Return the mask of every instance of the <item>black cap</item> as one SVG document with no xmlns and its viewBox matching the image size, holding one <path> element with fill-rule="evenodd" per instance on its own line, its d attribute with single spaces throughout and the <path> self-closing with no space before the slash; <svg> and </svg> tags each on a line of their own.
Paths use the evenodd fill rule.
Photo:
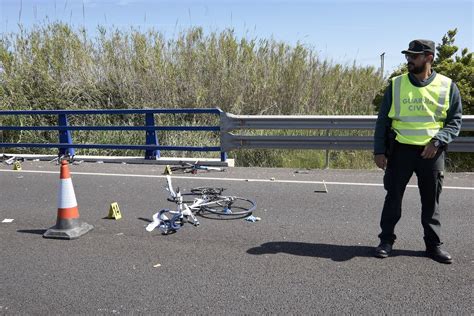
<svg viewBox="0 0 474 316">
<path fill-rule="evenodd" d="M 409 43 L 409 48 L 406 50 L 404 50 L 400 53 L 405 54 L 415 54 L 430 53 L 434 55 L 435 53 L 435 44 L 433 41 L 427 40 L 417 39 L 419 40 L 414 40 Z"/>
</svg>

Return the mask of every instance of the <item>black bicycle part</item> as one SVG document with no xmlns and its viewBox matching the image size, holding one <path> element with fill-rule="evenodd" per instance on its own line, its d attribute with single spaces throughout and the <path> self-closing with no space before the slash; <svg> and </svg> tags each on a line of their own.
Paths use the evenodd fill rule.
<svg viewBox="0 0 474 316">
<path fill-rule="evenodd" d="M 182 202 L 188 204 L 190 204 L 194 202 L 194 199 L 198 197 L 199 195 L 192 193 L 181 193 L 182 198 L 183 198 Z M 170 202 L 176 203 L 178 202 L 177 197 L 174 197 L 170 196 L 166 199 Z"/>
<path fill-rule="evenodd" d="M 191 189 L 191 193 L 198 195 L 218 195 L 222 194 L 223 191 L 227 189 L 223 188 L 213 187 L 196 187 L 198 188 L 193 188 Z"/>
<path fill-rule="evenodd" d="M 207 196 L 217 196 L 221 194 L 224 190 L 227 190 L 224 188 L 210 187 L 199 187 L 195 188 L 192 188 L 190 193 L 181 193 L 181 195 L 183 199 L 183 203 L 189 204 L 194 202 L 195 198 L 206 195 Z M 176 203 L 178 202 L 177 197 L 172 197 L 170 196 L 166 199 L 171 202 Z"/>
<path fill-rule="evenodd" d="M 198 214 L 204 217 L 210 217 L 208 213 L 219 216 L 217 218 L 237 218 L 246 217 L 252 214 L 256 207 L 256 203 L 254 201 L 244 198 L 240 197 L 236 197 L 216 196 L 217 201 L 209 205 L 205 205 L 201 206 L 201 212 Z M 215 216 L 212 218 L 216 218 Z"/>
</svg>

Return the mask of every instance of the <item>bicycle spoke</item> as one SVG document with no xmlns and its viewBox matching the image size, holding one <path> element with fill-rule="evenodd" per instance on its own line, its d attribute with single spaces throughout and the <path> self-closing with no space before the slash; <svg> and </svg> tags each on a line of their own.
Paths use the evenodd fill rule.
<svg viewBox="0 0 474 316">
<path fill-rule="evenodd" d="M 206 211 L 216 215 L 229 217 L 238 218 L 250 215 L 255 210 L 256 206 L 255 202 L 251 201 L 251 200 L 239 197 L 218 197 L 217 200 L 201 205 L 204 216 Z"/>
</svg>

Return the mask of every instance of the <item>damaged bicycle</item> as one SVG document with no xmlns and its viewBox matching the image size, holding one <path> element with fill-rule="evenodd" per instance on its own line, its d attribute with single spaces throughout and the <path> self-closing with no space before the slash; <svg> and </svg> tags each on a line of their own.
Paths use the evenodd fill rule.
<svg viewBox="0 0 474 316">
<path fill-rule="evenodd" d="M 166 176 L 167 184 L 166 189 L 169 193 L 168 201 L 174 202 L 177 206 L 175 210 L 167 209 L 163 209 L 153 215 L 153 220 L 145 229 L 150 232 L 157 228 L 165 235 L 176 232 L 187 222 L 195 226 L 199 226 L 199 221 L 196 215 L 207 218 L 220 219 L 232 219 L 250 216 L 256 208 L 256 203 L 250 199 L 234 196 L 221 195 L 225 188 L 207 187 L 200 187 L 191 189 L 189 193 L 181 193 L 179 188 L 175 191 L 172 184 L 172 180 L 170 176 Z"/>
</svg>

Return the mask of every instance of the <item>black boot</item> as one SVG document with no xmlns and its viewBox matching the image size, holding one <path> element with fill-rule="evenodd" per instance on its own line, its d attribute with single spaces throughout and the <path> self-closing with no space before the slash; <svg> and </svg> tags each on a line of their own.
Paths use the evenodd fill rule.
<svg viewBox="0 0 474 316">
<path fill-rule="evenodd" d="M 432 259 L 438 262 L 447 264 L 451 264 L 452 262 L 452 258 L 450 254 L 446 251 L 442 250 L 440 246 L 427 246 L 426 251 L 426 255 Z"/>
<path fill-rule="evenodd" d="M 392 244 L 388 242 L 384 241 L 381 241 L 378 247 L 375 248 L 374 256 L 378 258 L 387 258 L 390 254 L 392 250 Z"/>
</svg>

